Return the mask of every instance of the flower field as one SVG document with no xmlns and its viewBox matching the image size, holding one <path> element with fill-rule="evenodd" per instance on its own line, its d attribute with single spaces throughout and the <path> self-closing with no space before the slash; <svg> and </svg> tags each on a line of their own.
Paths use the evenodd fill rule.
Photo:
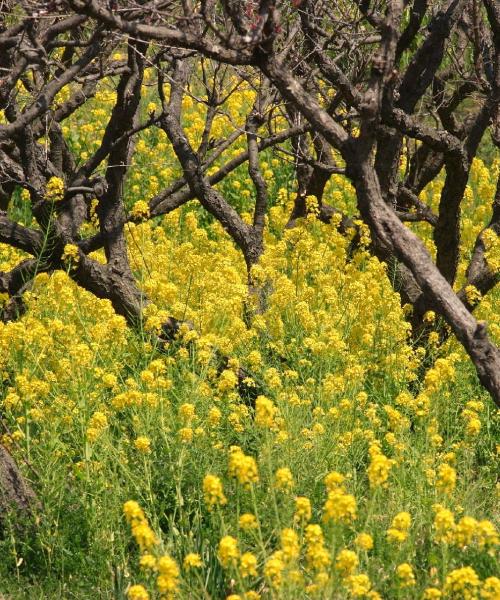
<svg viewBox="0 0 500 600">
<path fill-rule="evenodd" d="M 39 508 L 25 523 L 14 514 L 2 515 L 3 536 L 0 540 L 0 591 L 7 599 L 68 598 L 276 600 L 309 599 L 499 599 L 500 419 L 490 397 L 479 384 L 472 365 L 454 337 L 441 344 L 433 312 L 425 314 L 430 333 L 422 344 L 411 342 L 407 313 L 389 279 L 387 266 L 369 254 L 369 230 L 359 221 L 359 243 L 353 244 L 354 228 L 346 235 L 316 219 L 314 211 L 287 229 L 295 192 L 292 165 L 272 150 L 261 152 L 261 168 L 270 191 L 264 254 L 252 270 L 253 279 L 268 293 L 266 310 L 249 321 L 247 273 L 243 256 L 220 225 L 194 201 L 158 219 L 139 222 L 149 215 L 148 199 L 182 173 L 165 135 L 152 127 L 138 137 L 125 192 L 126 207 L 135 222 L 126 225 L 130 265 L 149 300 L 140 329 L 134 332 L 109 304 L 77 286 L 68 275 L 79 255 L 69 244 L 63 254 L 68 272 L 40 273 L 26 296 L 28 310 L 21 319 L 0 325 L 0 403 L 3 440 L 37 493 Z M 488 220 L 500 164 L 500 158 L 485 150 L 484 160 L 475 159 L 466 193 L 458 289 L 476 236 Z M 115 94 L 104 88 L 63 126 L 76 154 L 84 160 L 97 146 Z M 244 216 L 255 200 L 245 164 L 217 185 Z M 500 299 L 498 288 L 483 299 L 471 285 L 466 293 L 479 318 L 487 320 L 492 339 L 500 342 Z M 213 135 L 229 135 L 230 127 L 240 126 L 240 107 L 253 104 L 252 92 L 241 89 L 230 97 L 225 113 L 214 120 Z M 324 199 L 351 216 L 356 216 L 355 192 L 344 175 L 331 177 Z M 201 138 L 204 121 L 203 106 L 186 96 L 183 105 L 186 129 L 193 144 Z M 186 323 L 175 341 L 163 343 L 156 337 L 162 322 L 170 315 Z M 489 268 L 500 269 L 500 242 L 493 232 L 484 238 Z M 23 257 L 21 252 L 0 243 L 0 271 L 10 269 Z M 436 206 L 443 181 L 439 178 L 421 193 L 428 206 Z M 23 193 L 19 193 L 13 211 L 27 222 L 32 218 Z M 244 149 L 244 141 L 233 144 L 207 174 Z M 412 226 L 434 250 L 427 223 Z M 61 184 L 54 177 L 46 192 L 56 198 Z M 241 393 L 237 373 L 246 370 L 245 393 Z M 95 233 L 95 219 L 84 226 L 86 236 Z M 144 116 L 156 108 L 145 101 Z M 102 249 L 93 256 L 104 261 Z"/>
</svg>

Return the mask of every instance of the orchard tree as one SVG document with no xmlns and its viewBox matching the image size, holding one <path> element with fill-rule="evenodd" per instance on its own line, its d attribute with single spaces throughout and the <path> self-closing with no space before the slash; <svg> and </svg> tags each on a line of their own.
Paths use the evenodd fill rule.
<svg viewBox="0 0 500 600">
<path fill-rule="evenodd" d="M 461 342 L 475 365 L 480 381 L 500 405 L 500 351 L 488 336 L 486 324 L 473 318 L 476 299 L 487 294 L 497 284 L 500 274 L 488 265 L 486 248 L 500 233 L 500 181 L 497 188 L 488 226 L 477 236 L 463 287 L 456 289 L 460 249 L 461 210 L 472 163 L 484 137 L 500 146 L 500 9 L 496 0 L 390 0 L 366 1 L 260 0 L 142 1 L 66 0 L 13 2 L 5 0 L 0 4 L 0 169 L 0 241 L 31 255 L 0 276 L 0 291 L 8 296 L 2 319 L 16 318 L 23 310 L 23 296 L 36 274 L 67 268 L 74 281 L 100 298 L 107 298 L 132 326 L 139 324 L 149 299 L 141 292 L 128 261 L 125 228 L 130 221 L 161 216 L 194 199 L 220 223 L 242 251 L 248 270 L 249 291 L 255 311 L 265 310 L 266 292 L 252 280 L 252 269 L 264 250 L 263 234 L 270 193 L 258 159 L 261 152 L 275 146 L 294 168 L 297 194 L 288 227 L 308 214 L 308 198 L 314 197 L 319 218 L 346 231 L 354 225 L 349 217 L 324 201 L 324 189 L 333 174 L 344 173 L 355 188 L 358 215 L 370 228 L 372 253 L 388 264 L 388 273 L 404 304 L 410 304 L 414 336 L 426 335 L 425 315 L 434 310 Z M 147 128 L 164 132 L 183 174 L 150 198 L 141 214 L 128 210 L 124 190 L 137 139 Z M 76 152 L 65 124 L 106 84 L 117 92 L 100 140 L 90 154 Z M 215 185 L 246 162 L 256 198 L 250 223 Z M 244 121 L 226 138 L 213 134 L 214 122 L 241 82 L 255 90 L 253 106 L 241 106 Z M 199 141 L 189 140 L 183 120 L 183 98 L 194 98 L 204 106 L 204 123 Z M 436 212 L 420 199 L 421 191 L 444 172 L 444 182 Z M 422 241 L 407 224 L 422 222 L 431 227 L 437 255 L 434 261 Z M 21 189 L 29 201 L 33 224 L 17 223 L 12 207 Z M 180 323 L 173 317 L 164 322 L 163 337 L 173 338 Z M 155 90 L 145 87 L 145 69 L 155 70 Z M 99 229 L 90 236 L 84 233 L 95 211 Z M 228 151 L 244 138 L 247 148 L 228 159 Z M 91 252 L 103 248 L 106 264 L 91 257 Z M 142 104 L 154 94 L 155 102 L 146 115 Z M 223 165 L 212 168 L 224 156 Z"/>
</svg>

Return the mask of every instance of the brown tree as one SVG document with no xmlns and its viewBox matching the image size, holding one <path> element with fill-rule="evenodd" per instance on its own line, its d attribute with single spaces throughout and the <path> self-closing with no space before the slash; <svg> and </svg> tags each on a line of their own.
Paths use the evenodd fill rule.
<svg viewBox="0 0 500 600">
<path fill-rule="evenodd" d="M 495 0 L 442 0 L 438 2 L 392 0 L 331 2 L 251 0 L 154 1 L 29 0 L 0 4 L 0 108 L 7 118 L 0 128 L 0 240 L 32 255 L 9 272 L 0 273 L 0 290 L 11 298 L 2 313 L 5 320 L 22 313 L 22 296 L 36 273 L 64 268 L 63 254 L 66 244 L 76 245 L 79 253 L 70 277 L 98 297 L 110 299 L 116 311 L 137 325 L 148 300 L 138 288 L 128 261 L 124 227 L 134 217 L 125 211 L 123 192 L 136 135 L 150 126 L 165 131 L 184 175 L 149 200 L 150 219 L 166 213 L 194 198 L 221 223 L 245 256 L 251 294 L 257 294 L 259 310 L 265 309 L 265 290 L 257 290 L 251 279 L 251 267 L 261 256 L 268 191 L 259 166 L 259 151 L 289 141 L 281 150 L 295 164 L 297 195 L 289 226 L 307 213 L 306 196 L 317 196 L 321 219 L 328 222 L 337 209 L 322 202 L 324 187 L 333 173 L 344 172 L 356 189 L 358 213 L 370 228 L 373 254 L 387 262 L 403 303 L 413 305 L 412 326 L 418 336 L 423 331 L 423 314 L 433 309 L 445 320 L 468 353 L 486 390 L 500 404 L 500 351 L 488 337 L 486 326 L 475 319 L 464 289 L 454 291 L 459 256 L 461 207 L 472 162 L 486 133 L 500 145 L 500 11 Z M 116 82 L 116 102 L 97 150 L 89 157 L 75 156 L 61 128 L 64 121 L 93 95 L 102 80 Z M 225 69 L 256 86 L 256 102 L 246 116 L 246 126 L 225 139 L 211 139 L 213 119 L 231 91 L 224 88 Z M 182 123 L 182 98 L 188 91 L 194 68 L 201 61 L 214 66 L 212 82 L 205 82 L 207 111 L 204 129 L 198 148 L 189 143 Z M 253 222 L 249 225 L 214 185 L 245 161 L 256 192 Z M 476 241 L 466 279 L 484 295 L 496 285 L 500 275 L 487 267 L 482 232 Z M 140 122 L 141 91 L 146 64 L 156 67 L 160 108 Z M 36 227 L 21 226 L 10 218 L 9 207 L 19 186 L 28 192 Z M 443 171 L 446 178 L 436 214 L 419 199 L 420 192 Z M 424 221 L 432 226 L 437 255 L 435 263 L 420 240 L 404 223 Z M 98 199 L 99 232 L 88 239 L 80 235 L 93 197 Z M 248 148 L 209 175 L 209 167 L 242 135 Z M 63 200 L 54 204 L 46 187 L 53 176 L 64 180 Z M 289 120 L 289 129 L 276 133 L 268 116 L 276 109 Z M 488 228 L 499 234 L 500 182 Z M 90 258 L 90 252 L 104 247 L 106 265 Z M 165 325 L 165 335 L 173 336 L 179 323 L 173 317 Z M 72 90 L 68 101 L 56 103 L 56 95 L 65 88 Z M 113 58 L 116 47 L 126 48 L 126 61 Z M 408 163 L 404 178 L 398 169 L 403 156 Z M 342 214 L 340 227 L 345 230 L 352 222 Z M 170 83 L 170 98 L 163 96 L 165 80 Z M 19 100 L 19 88 L 29 95 L 28 102 Z M 43 135 L 47 141 L 43 149 L 37 142 Z"/>
</svg>

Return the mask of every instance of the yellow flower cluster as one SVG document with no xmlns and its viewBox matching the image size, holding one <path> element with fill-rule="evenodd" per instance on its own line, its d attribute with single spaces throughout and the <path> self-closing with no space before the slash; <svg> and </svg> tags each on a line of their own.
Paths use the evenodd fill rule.
<svg viewBox="0 0 500 600">
<path fill-rule="evenodd" d="M 64 195 L 64 182 L 61 178 L 57 177 L 52 177 L 47 181 L 46 192 L 45 196 L 48 200 L 52 202 L 58 202 L 62 200 Z"/>
<path fill-rule="evenodd" d="M 254 458 L 243 453 L 239 447 L 235 446 L 230 449 L 229 458 L 229 463 L 228 467 L 229 475 L 236 478 L 240 484 L 247 488 L 252 484 L 258 483 L 259 479 L 257 464 Z"/>
<path fill-rule="evenodd" d="M 406 540 L 408 536 L 408 532 L 410 528 L 411 524 L 411 515 L 407 512 L 400 512 L 394 517 L 392 521 L 391 526 L 387 531 L 387 537 L 388 541 L 393 542 L 400 543 Z"/>
<path fill-rule="evenodd" d="M 130 500 L 123 505 L 123 512 L 127 521 L 131 527 L 132 534 L 137 543 L 142 551 L 146 551 L 158 544 L 158 540 L 150 527 L 142 509 L 136 501 Z"/>
</svg>

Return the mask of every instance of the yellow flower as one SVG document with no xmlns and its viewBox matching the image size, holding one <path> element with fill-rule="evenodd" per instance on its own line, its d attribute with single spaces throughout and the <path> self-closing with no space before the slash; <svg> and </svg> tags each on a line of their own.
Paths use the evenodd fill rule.
<svg viewBox="0 0 500 600">
<path fill-rule="evenodd" d="M 359 563 L 356 553 L 352 551 L 347 549 L 342 549 L 339 553 L 336 558 L 335 566 L 341 573 L 343 577 L 346 577 L 352 575 L 356 569 Z"/>
<path fill-rule="evenodd" d="M 444 463 L 438 467 L 436 484 L 436 488 L 442 492 L 446 494 L 451 494 L 455 488 L 456 482 L 456 473 L 455 469 L 448 464 Z"/>
<path fill-rule="evenodd" d="M 127 521 L 130 525 L 132 534 L 137 543 L 142 551 L 150 550 L 154 545 L 158 544 L 158 540 L 149 525 L 144 513 L 137 502 L 131 500 L 124 503 L 123 510 L 124 514 Z"/>
<path fill-rule="evenodd" d="M 415 577 L 411 565 L 407 563 L 402 563 L 396 568 L 396 572 L 401 586 L 404 587 L 410 587 L 415 585 Z"/>
<path fill-rule="evenodd" d="M 376 596 L 370 596 L 371 582 L 369 578 L 366 574 L 359 574 L 357 575 L 352 575 L 345 580 L 345 583 L 350 592 L 351 596 L 355 598 L 376 598 Z"/>
<path fill-rule="evenodd" d="M 208 414 L 208 420 L 209 424 L 213 427 L 215 427 L 219 425 L 222 417 L 222 413 L 221 412 L 218 408 L 214 407 L 212 408 L 211 408 Z"/>
<path fill-rule="evenodd" d="M 439 504 L 432 506 L 435 514 L 433 525 L 435 532 L 434 536 L 437 543 L 452 543 L 455 530 L 455 522 L 453 513 Z"/>
<path fill-rule="evenodd" d="M 125 503 L 123 507 L 123 511 L 128 523 L 130 523 L 135 520 L 143 520 L 145 517 L 143 512 L 139 505 L 136 501 L 130 500 Z"/>
<path fill-rule="evenodd" d="M 258 426 L 269 428 L 274 425 L 274 419 L 277 412 L 277 408 L 271 400 L 264 396 L 258 396 L 256 400 L 255 417 L 255 421 Z"/>
<path fill-rule="evenodd" d="M 187 444 L 191 442 L 193 438 L 194 433 L 192 428 L 188 427 L 184 427 L 186 428 L 181 428 L 178 433 L 180 438 L 182 442 Z"/>
<path fill-rule="evenodd" d="M 282 574 L 285 568 L 285 564 L 278 554 L 274 553 L 266 562 L 264 565 L 264 575 L 268 580 L 273 588 L 280 588 L 282 581 Z"/>
<path fill-rule="evenodd" d="M 183 566 L 185 570 L 189 571 L 190 569 L 202 567 L 203 563 L 201 558 L 199 554 L 195 553 L 188 553 L 184 558 L 183 562 Z"/>
<path fill-rule="evenodd" d="M 51 177 L 47 183 L 46 190 L 46 197 L 48 201 L 54 202 L 58 202 L 62 200 L 64 196 L 64 183 L 62 179 L 58 177 Z"/>
<path fill-rule="evenodd" d="M 376 453 L 371 455 L 371 460 L 367 471 L 370 487 L 375 488 L 381 486 L 386 486 L 391 469 L 395 462 L 394 460 L 387 458 L 383 453 Z"/>
<path fill-rule="evenodd" d="M 328 492 L 335 490 L 338 488 L 342 488 L 345 480 L 345 476 L 340 473 L 334 471 L 326 475 L 324 482 Z"/>
<path fill-rule="evenodd" d="M 140 452 L 145 454 L 150 453 L 151 449 L 151 442 L 149 438 L 145 436 L 138 436 L 134 441 L 134 445 L 136 449 Z"/>
<path fill-rule="evenodd" d="M 492 600 L 498 600 L 500 597 L 500 579 L 496 577 L 488 577 L 483 583 L 481 588 L 480 595 L 481 599 Z"/>
<path fill-rule="evenodd" d="M 253 553 L 246 552 L 241 555 L 240 560 L 240 573 L 243 578 L 250 577 L 250 576 L 255 577 L 258 575 L 257 570 L 257 559 Z"/>
<path fill-rule="evenodd" d="M 470 437 L 474 437 L 478 435 L 480 433 L 481 429 L 481 423 L 480 419 L 476 417 L 471 417 L 473 418 L 468 419 L 466 427 L 466 434 Z"/>
<path fill-rule="evenodd" d="M 142 568 L 148 570 L 153 570 L 156 566 L 156 558 L 151 554 L 150 553 L 146 553 L 141 556 L 139 563 Z"/>
<path fill-rule="evenodd" d="M 163 555 L 158 561 L 157 566 L 159 574 L 157 578 L 157 586 L 160 593 L 172 596 L 178 589 L 179 583 L 179 568 L 176 562 L 168 555 Z"/>
<path fill-rule="evenodd" d="M 256 518 L 254 514 L 248 513 L 243 513 L 239 518 L 239 527 L 245 531 L 249 531 L 258 527 L 258 523 Z"/>
<path fill-rule="evenodd" d="M 393 542 L 400 543 L 406 540 L 408 536 L 408 532 L 410 528 L 411 524 L 411 515 L 406 512 L 400 512 L 394 517 L 392 521 L 391 526 L 387 531 L 387 537 L 388 541 Z"/>
<path fill-rule="evenodd" d="M 442 592 L 438 589 L 434 587 L 430 588 L 426 588 L 422 597 L 422 600 L 439 600 L 442 596 Z"/>
<path fill-rule="evenodd" d="M 142 200 L 135 202 L 135 203 L 130 212 L 130 216 L 136 221 L 140 221 L 141 220 L 146 219 L 150 216 L 150 212 L 148 203 Z"/>
<path fill-rule="evenodd" d="M 280 537 L 281 547 L 283 554 L 287 561 L 293 560 L 298 558 L 300 550 L 299 540 L 297 534 L 292 528 L 287 528 L 282 530 Z"/>
<path fill-rule="evenodd" d="M 128 600 L 149 600 L 150 596 L 146 589 L 141 585 L 133 585 L 128 589 L 127 596 Z"/>
<path fill-rule="evenodd" d="M 148 550 L 158 543 L 158 541 L 154 533 L 150 527 L 146 520 L 137 522 L 133 522 L 131 529 L 132 534 L 134 538 L 139 546 L 141 550 Z"/>
<path fill-rule="evenodd" d="M 235 565 L 239 555 L 238 542 L 234 537 L 227 535 L 222 538 L 219 543 L 218 556 L 221 565 L 225 568 Z"/>
<path fill-rule="evenodd" d="M 500 545 L 500 536 L 493 523 L 487 520 L 482 520 L 477 523 L 476 528 L 476 533 L 478 546 L 482 548 L 486 546 L 490 546 L 492 547 Z"/>
<path fill-rule="evenodd" d="M 464 289 L 468 303 L 473 306 L 475 306 L 482 300 L 482 296 L 479 290 L 475 286 L 471 285 L 467 285 Z"/>
<path fill-rule="evenodd" d="M 253 483 L 257 483 L 259 480 L 257 465 L 255 460 L 253 457 L 245 455 L 239 447 L 233 447 L 230 452 L 229 463 L 229 474 L 237 479 L 239 483 L 248 488 Z"/>
<path fill-rule="evenodd" d="M 372 549 L 374 545 L 373 539 L 371 535 L 367 533 L 361 532 L 363 533 L 358 534 L 355 540 L 355 545 L 359 548 L 363 550 L 368 551 Z"/>
<path fill-rule="evenodd" d="M 322 531 L 320 526 L 316 524 L 312 524 L 305 527 L 306 555 L 306 559 L 309 566 L 317 571 L 321 571 L 330 565 L 331 559 L 329 552 L 324 546 L 324 540 Z"/>
<path fill-rule="evenodd" d="M 477 520 L 473 518 L 468 516 L 463 516 L 456 525 L 454 532 L 454 541 L 460 548 L 464 548 L 472 543 L 474 539 L 477 529 L 478 524 Z"/>
<path fill-rule="evenodd" d="M 227 499 L 224 495 L 222 481 L 216 476 L 208 473 L 203 480 L 203 489 L 205 502 L 209 510 L 218 505 L 224 505 L 227 503 Z"/>
<path fill-rule="evenodd" d="M 353 495 L 347 494 L 341 489 L 337 488 L 329 492 L 327 501 L 325 502 L 323 521 L 333 520 L 335 522 L 349 522 L 356 519 L 357 513 L 356 501 Z"/>
<path fill-rule="evenodd" d="M 472 567 L 463 567 L 451 571 L 446 577 L 443 591 L 445 596 L 458 600 L 462 599 L 471 599 L 477 597 L 476 592 L 480 585 L 480 581 L 478 576 Z"/>
<path fill-rule="evenodd" d="M 297 521 L 307 522 L 311 519 L 312 513 L 311 505 L 310 500 L 306 497 L 295 497 L 295 507 L 294 520 Z"/>
<path fill-rule="evenodd" d="M 434 323 L 436 318 L 436 315 L 434 311 L 429 310 L 424 314 L 423 319 L 425 323 L 430 324 Z"/>
<path fill-rule="evenodd" d="M 276 489 L 281 490 L 292 490 L 294 483 L 292 473 L 288 467 L 278 468 L 275 474 L 275 485 Z"/>
<path fill-rule="evenodd" d="M 65 244 L 61 258 L 65 263 L 71 263 L 75 266 L 79 261 L 79 251 L 78 247 L 74 244 Z"/>
<path fill-rule="evenodd" d="M 179 409 L 179 413 L 185 423 L 189 423 L 194 419 L 196 414 L 194 405 L 190 403 L 185 403 L 181 405 Z"/>
</svg>

